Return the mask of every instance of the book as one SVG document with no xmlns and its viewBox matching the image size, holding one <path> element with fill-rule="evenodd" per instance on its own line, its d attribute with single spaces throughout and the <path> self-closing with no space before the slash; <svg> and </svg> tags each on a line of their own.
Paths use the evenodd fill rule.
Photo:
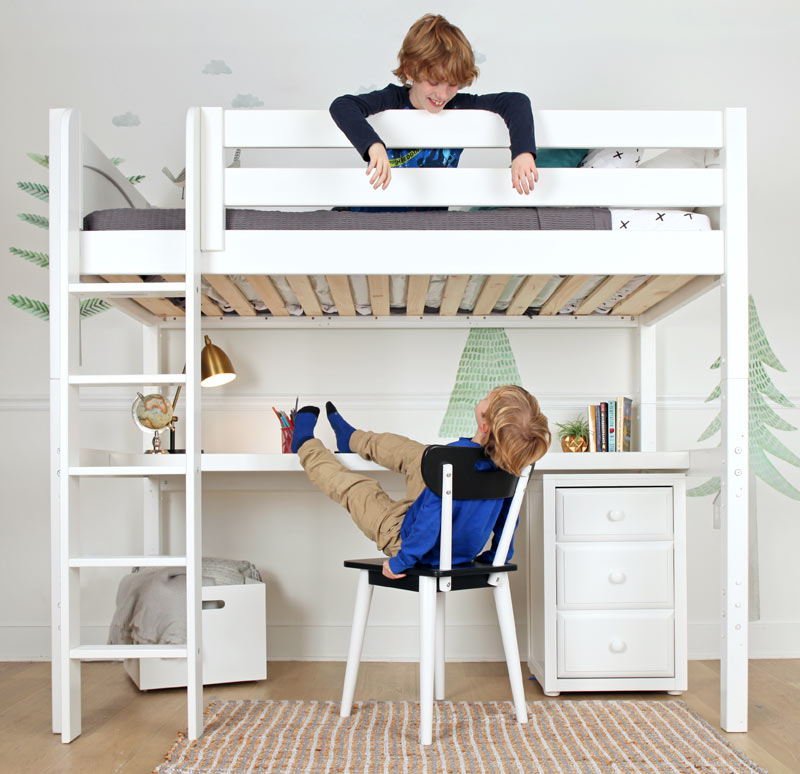
<svg viewBox="0 0 800 774">
<path fill-rule="evenodd" d="M 617 400 L 617 409 L 618 417 L 617 421 L 618 429 L 617 433 L 618 437 L 617 443 L 619 451 L 626 452 L 631 451 L 632 441 L 632 399 L 627 397 L 619 397 Z"/>
<path fill-rule="evenodd" d="M 608 402 L 603 402 L 599 403 L 600 417 L 599 425 L 600 447 L 600 451 L 604 452 L 608 452 Z"/>
<path fill-rule="evenodd" d="M 596 438 L 595 449 L 598 453 L 602 451 L 602 432 L 600 414 L 601 409 L 599 404 L 594 405 L 595 416 L 596 434 Z"/>
<path fill-rule="evenodd" d="M 608 451 L 617 451 L 617 402 L 611 399 L 608 403 Z"/>
<path fill-rule="evenodd" d="M 596 452 L 596 435 L 595 406 L 589 405 L 587 408 L 587 415 L 589 427 L 589 439 L 588 450 L 591 452 Z"/>
</svg>

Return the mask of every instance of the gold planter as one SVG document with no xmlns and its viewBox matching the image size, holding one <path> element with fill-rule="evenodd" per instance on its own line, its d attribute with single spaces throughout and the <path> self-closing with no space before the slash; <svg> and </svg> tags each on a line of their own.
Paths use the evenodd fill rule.
<svg viewBox="0 0 800 774">
<path fill-rule="evenodd" d="M 588 451 L 588 441 L 586 438 L 573 436 L 566 436 L 561 439 L 561 447 L 564 452 L 584 452 Z"/>
</svg>

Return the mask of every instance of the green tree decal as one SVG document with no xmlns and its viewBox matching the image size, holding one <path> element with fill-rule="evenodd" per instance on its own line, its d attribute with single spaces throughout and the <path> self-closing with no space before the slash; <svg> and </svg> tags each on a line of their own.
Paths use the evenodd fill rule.
<svg viewBox="0 0 800 774">
<path fill-rule="evenodd" d="M 46 302 L 29 298 L 19 294 L 9 294 L 8 299 L 12 306 L 27 312 L 45 321 L 49 319 L 49 306 Z M 41 268 L 49 268 L 49 255 L 44 252 L 34 251 L 11 246 L 9 250 L 11 254 L 30 262 Z M 29 181 L 21 181 L 16 184 L 20 190 L 42 202 L 49 202 L 49 187 L 41 183 Z M 80 317 L 89 317 L 110 309 L 111 305 L 102 299 L 93 298 L 82 300 L 80 304 Z M 49 217 L 36 213 L 19 213 L 18 217 L 25 222 L 44 230 L 49 229 Z M 49 168 L 49 156 L 35 153 L 27 153 L 30 159 L 43 168 Z M 134 186 L 144 179 L 145 175 L 134 175 L 127 178 Z M 123 163 L 124 159 L 114 157 L 111 161 L 116 165 Z"/>
<path fill-rule="evenodd" d="M 475 405 L 495 387 L 508 384 L 521 385 L 521 380 L 514 356 L 505 330 L 500 328 L 471 328 L 458 366 L 455 384 L 446 413 L 439 431 L 439 437 L 472 436 L 476 430 L 474 410 Z"/>
<path fill-rule="evenodd" d="M 749 459 L 753 473 L 779 492 L 795 500 L 800 500 L 800 492 L 774 466 L 766 454 L 770 454 L 800 468 L 800 458 L 773 436 L 769 428 L 786 431 L 793 431 L 798 429 L 784 420 L 767 404 L 766 398 L 783 407 L 794 408 L 794 404 L 776 388 L 764 366 L 769 366 L 777 371 L 786 372 L 785 368 L 777 357 L 767 339 L 759 318 L 752 295 L 749 300 Z M 687 492 L 689 496 L 704 496 L 714 494 L 720 490 L 720 477 L 714 477 Z M 721 429 L 721 418 L 718 414 L 697 440 L 702 441 L 714 436 Z M 706 402 L 719 398 L 722 391 L 719 384 L 708 397 Z M 720 368 L 720 358 L 711 365 L 712 370 Z"/>
</svg>

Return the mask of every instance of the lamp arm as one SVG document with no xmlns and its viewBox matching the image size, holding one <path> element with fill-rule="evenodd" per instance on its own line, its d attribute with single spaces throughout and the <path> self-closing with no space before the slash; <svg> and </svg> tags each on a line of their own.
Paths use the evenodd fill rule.
<svg viewBox="0 0 800 774">
<path fill-rule="evenodd" d="M 174 414 L 181 391 L 182 385 L 178 384 L 172 403 L 173 413 Z M 186 367 L 185 365 L 182 371 L 182 375 L 186 373 Z"/>
</svg>

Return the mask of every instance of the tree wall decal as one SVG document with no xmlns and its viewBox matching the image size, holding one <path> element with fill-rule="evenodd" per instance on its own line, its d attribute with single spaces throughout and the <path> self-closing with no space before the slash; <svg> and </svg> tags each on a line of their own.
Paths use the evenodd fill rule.
<svg viewBox="0 0 800 774">
<path fill-rule="evenodd" d="M 474 406 L 495 387 L 508 384 L 521 385 L 521 380 L 512 349 L 505 330 L 501 328 L 470 328 L 457 370 L 455 383 L 444 418 L 439 431 L 439 436 L 444 438 L 475 435 L 475 428 Z"/>
</svg>

